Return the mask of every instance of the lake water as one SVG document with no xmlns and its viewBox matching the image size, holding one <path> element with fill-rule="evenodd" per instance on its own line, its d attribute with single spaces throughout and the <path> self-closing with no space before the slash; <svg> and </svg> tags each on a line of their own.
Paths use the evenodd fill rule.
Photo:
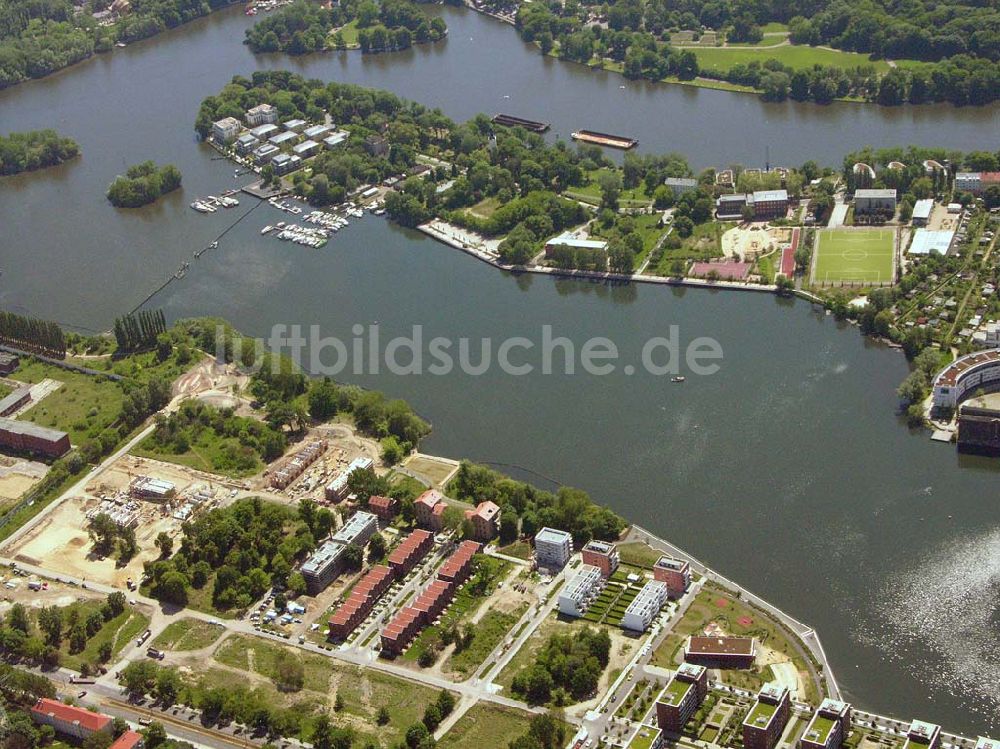
<svg viewBox="0 0 1000 749">
<path fill-rule="evenodd" d="M 261 67 L 288 67 L 312 76 L 378 86 L 437 107 L 456 119 L 498 110 L 550 121 L 559 135 L 584 126 L 638 137 L 643 150 L 685 152 L 695 167 L 762 162 L 768 144 L 772 163 L 797 164 L 810 157 L 837 166 L 844 152 L 863 144 L 941 144 L 961 149 L 998 148 L 997 109 L 907 108 L 766 104 L 755 97 L 636 82 L 541 57 L 520 42 L 511 28 L 469 12 L 444 8 L 451 31 L 446 43 L 391 56 L 342 55 L 254 58 L 240 42 L 248 19 L 237 11 L 219 14 L 40 81 L 0 92 L 0 131 L 52 126 L 81 143 L 83 158 L 55 170 L 0 181 L 0 305 L 98 331 L 154 290 L 185 260 L 190 272 L 152 300 L 171 316 L 223 315 L 249 334 L 266 335 L 274 323 L 320 325 L 325 334 L 350 338 L 352 325 L 378 322 L 383 341 L 421 324 L 425 337 L 539 337 L 543 324 L 579 345 L 592 336 L 607 336 L 633 361 L 643 342 L 678 325 L 683 341 L 711 335 L 725 351 L 720 372 L 675 385 L 647 374 L 592 375 L 340 376 L 407 399 L 436 426 L 423 450 L 495 463 L 522 476 L 580 486 L 628 517 L 684 547 L 724 573 L 818 628 L 845 694 L 863 707 L 942 723 L 953 730 L 996 733 L 1000 676 L 1000 522 L 996 463 L 963 457 L 898 423 L 893 390 L 907 371 L 901 354 L 872 344 L 804 304 L 762 295 L 640 286 L 617 287 L 504 274 L 412 232 L 368 216 L 339 234 L 320 252 L 261 237 L 259 227 L 283 218 L 265 205 L 197 260 L 191 256 L 253 205 L 247 198 L 235 211 L 204 216 L 187 208 L 193 198 L 235 186 L 231 166 L 195 140 L 192 125 L 199 101 L 236 75 Z M 148 209 L 116 212 L 104 198 L 105 187 L 124 166 L 147 158 L 178 164 L 185 188 Z"/>
</svg>

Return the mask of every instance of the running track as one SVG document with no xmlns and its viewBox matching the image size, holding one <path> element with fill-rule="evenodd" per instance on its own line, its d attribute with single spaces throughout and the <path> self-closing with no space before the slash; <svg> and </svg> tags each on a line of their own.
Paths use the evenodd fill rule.
<svg viewBox="0 0 1000 749">
<path fill-rule="evenodd" d="M 782 254 L 780 272 L 787 278 L 792 278 L 794 271 L 794 256 L 799 241 L 800 229 L 794 228 L 792 232 L 791 244 L 783 250 Z"/>
</svg>

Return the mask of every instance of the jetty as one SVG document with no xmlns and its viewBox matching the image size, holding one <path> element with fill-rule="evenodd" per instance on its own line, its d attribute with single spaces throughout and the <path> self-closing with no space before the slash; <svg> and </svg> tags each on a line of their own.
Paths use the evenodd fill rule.
<svg viewBox="0 0 1000 749">
<path fill-rule="evenodd" d="M 497 112 L 490 120 L 495 124 L 508 127 L 521 127 L 527 130 L 538 133 L 543 133 L 550 129 L 550 123 L 535 121 Z"/>
<path fill-rule="evenodd" d="M 633 148 L 639 143 L 637 139 L 589 130 L 582 129 L 571 134 L 571 137 L 576 140 L 601 146 L 610 147 L 626 150 Z"/>
</svg>

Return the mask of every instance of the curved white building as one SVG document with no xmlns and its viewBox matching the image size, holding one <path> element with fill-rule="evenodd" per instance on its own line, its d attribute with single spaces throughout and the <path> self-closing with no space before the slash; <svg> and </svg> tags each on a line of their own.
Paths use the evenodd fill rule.
<svg viewBox="0 0 1000 749">
<path fill-rule="evenodd" d="M 964 398 L 966 394 L 982 387 L 983 389 L 1000 387 L 1000 349 L 991 349 L 966 355 L 959 358 L 936 375 L 933 382 L 933 405 L 937 408 L 955 408 Z"/>
</svg>

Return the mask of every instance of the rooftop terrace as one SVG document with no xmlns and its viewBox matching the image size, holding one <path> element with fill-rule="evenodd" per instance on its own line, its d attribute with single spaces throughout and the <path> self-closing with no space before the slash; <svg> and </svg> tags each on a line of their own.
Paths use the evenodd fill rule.
<svg viewBox="0 0 1000 749">
<path fill-rule="evenodd" d="M 664 690 L 659 700 L 664 703 L 674 707 L 679 706 L 690 689 L 694 688 L 693 683 L 680 681 L 674 677 L 668 684 Z"/>
</svg>

